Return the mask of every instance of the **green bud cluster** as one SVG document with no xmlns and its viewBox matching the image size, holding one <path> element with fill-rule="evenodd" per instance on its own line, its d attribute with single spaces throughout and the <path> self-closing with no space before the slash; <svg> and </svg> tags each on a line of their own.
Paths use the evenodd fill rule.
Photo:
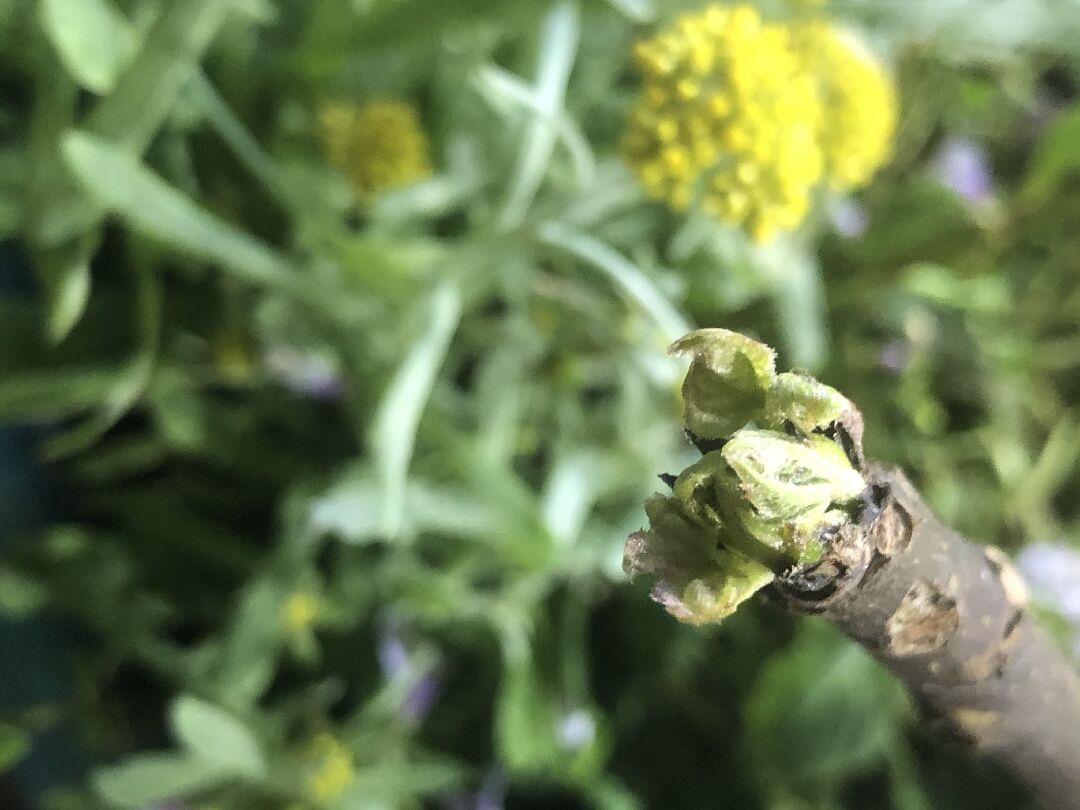
<svg viewBox="0 0 1080 810">
<path fill-rule="evenodd" d="M 853 515 L 867 484 L 829 428 L 855 417 L 855 407 L 837 391 L 802 373 L 776 373 L 774 350 L 740 334 L 721 329 L 703 329 L 686 335 L 671 346 L 671 353 L 691 355 L 691 363 L 682 387 L 685 425 L 691 435 L 708 446 L 718 446 L 677 476 L 670 495 L 656 494 L 646 504 L 650 529 L 632 534 L 626 545 L 624 568 L 630 576 L 645 573 L 655 576 L 654 598 L 679 620 L 700 625 L 728 616 L 744 600 L 789 568 L 810 563 L 822 556 L 823 539 Z"/>
</svg>

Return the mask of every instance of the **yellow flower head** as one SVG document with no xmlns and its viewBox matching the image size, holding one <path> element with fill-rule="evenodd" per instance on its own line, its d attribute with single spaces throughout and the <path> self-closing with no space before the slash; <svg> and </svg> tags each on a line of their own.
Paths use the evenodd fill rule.
<svg viewBox="0 0 1080 810">
<path fill-rule="evenodd" d="M 364 199 L 370 199 L 382 191 L 421 179 L 431 174 L 430 146 L 414 107 L 401 101 L 373 101 L 363 105 L 339 102 L 328 104 L 320 111 L 319 118 L 326 151 L 330 162 L 347 176 L 359 196 Z"/>
<path fill-rule="evenodd" d="M 811 190 L 821 177 L 823 164 L 819 135 L 822 107 L 817 86 L 793 50 L 789 28 L 763 21 L 753 6 L 712 7 L 680 17 L 671 28 L 638 45 L 634 56 L 644 79 L 643 97 L 632 112 L 622 148 L 650 195 L 680 209 L 695 203 L 722 219 L 744 226 L 756 240 L 765 240 L 777 230 L 797 225 L 808 210 Z"/>
<path fill-rule="evenodd" d="M 213 360 L 216 371 L 225 382 L 238 385 L 248 382 L 252 377 L 255 371 L 255 361 L 248 343 L 243 336 L 228 332 L 218 337 L 213 346 Z"/>
<path fill-rule="evenodd" d="M 306 591 L 297 591 L 290 595 L 281 607 L 281 624 L 287 632 L 294 635 L 302 632 L 311 626 L 318 613 L 319 602 L 316 596 Z"/>
<path fill-rule="evenodd" d="M 315 766 L 307 781 L 308 793 L 318 802 L 327 802 L 338 798 L 348 788 L 355 776 L 352 754 L 343 744 L 330 734 L 324 733 L 317 736 L 312 742 L 311 753 Z"/>
<path fill-rule="evenodd" d="M 891 77 L 877 59 L 853 36 L 844 31 L 820 22 L 808 22 L 794 28 L 793 38 L 797 51 L 817 80 L 824 108 L 820 142 L 824 156 L 827 181 L 835 188 L 847 189 L 864 184 L 887 158 L 890 152 L 897 118 L 897 101 Z"/>
</svg>

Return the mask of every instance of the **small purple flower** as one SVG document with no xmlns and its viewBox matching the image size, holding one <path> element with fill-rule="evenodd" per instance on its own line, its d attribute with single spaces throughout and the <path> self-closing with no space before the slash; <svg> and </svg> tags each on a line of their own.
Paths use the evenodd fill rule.
<svg viewBox="0 0 1080 810">
<path fill-rule="evenodd" d="M 985 150 L 978 144 L 966 138 L 953 136 L 944 141 L 932 162 L 932 168 L 935 176 L 940 183 L 964 198 L 970 203 L 977 204 L 988 200 L 992 194 L 992 177 L 988 159 Z"/>
<path fill-rule="evenodd" d="M 475 798 L 473 810 L 503 810 L 506 792 L 506 779 L 499 770 L 492 770 L 485 777 Z"/>
<path fill-rule="evenodd" d="M 846 196 L 830 207 L 829 214 L 836 232 L 842 237 L 850 239 L 857 238 L 864 233 L 869 223 L 869 218 L 866 210 L 858 201 Z"/>
<path fill-rule="evenodd" d="M 441 680 L 434 668 L 416 682 L 410 690 L 401 707 L 401 716 L 409 723 L 415 725 L 421 723 L 430 712 L 441 693 Z"/>
<path fill-rule="evenodd" d="M 909 361 L 911 353 L 911 348 L 908 342 L 900 339 L 888 342 L 881 350 L 879 354 L 879 363 L 882 368 L 894 374 L 900 374 L 906 367 Z"/>
<path fill-rule="evenodd" d="M 402 636 L 400 621 L 390 614 L 379 623 L 379 631 L 376 646 L 376 656 L 384 677 L 389 681 L 403 681 L 411 684 L 399 709 L 401 719 L 412 725 L 419 724 L 430 712 L 441 692 L 440 665 L 436 662 L 419 669 L 416 658 L 410 654 L 409 648 Z"/>
<path fill-rule="evenodd" d="M 466 792 L 456 792 L 443 798 L 442 805 L 446 810 L 503 810 L 506 791 L 506 781 L 499 769 L 492 769 L 485 777 L 475 794 L 470 794 Z"/>
<path fill-rule="evenodd" d="M 408 652 L 402 639 L 393 629 L 380 633 L 377 643 L 376 654 L 380 668 L 386 678 L 391 679 L 405 675 L 409 672 L 410 667 L 408 657 Z"/>
<path fill-rule="evenodd" d="M 318 399 L 331 400 L 341 396 L 343 389 L 342 381 L 335 363 L 326 355 L 282 345 L 269 348 L 264 357 L 264 362 L 268 372 L 283 385 L 295 393 Z"/>
<path fill-rule="evenodd" d="M 1058 543 L 1034 543 L 1024 548 L 1017 557 L 1016 562 L 1036 597 L 1056 609 L 1080 631 L 1080 550 Z"/>
</svg>

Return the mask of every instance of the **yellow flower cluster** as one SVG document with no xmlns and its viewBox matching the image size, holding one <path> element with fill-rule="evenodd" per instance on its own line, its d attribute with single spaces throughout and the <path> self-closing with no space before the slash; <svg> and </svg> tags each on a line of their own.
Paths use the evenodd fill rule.
<svg viewBox="0 0 1080 810">
<path fill-rule="evenodd" d="M 622 149 L 650 195 L 680 209 L 697 204 L 713 215 L 743 226 L 756 240 L 763 241 L 779 230 L 796 226 L 807 214 L 813 188 L 824 179 L 845 187 L 865 180 L 885 157 L 895 120 L 895 104 L 888 78 L 879 65 L 825 25 L 803 24 L 796 27 L 764 21 L 752 6 L 714 6 L 679 18 L 671 28 L 636 46 L 635 58 L 644 78 L 643 94 L 630 118 Z M 828 54 L 812 53 L 828 34 Z"/>
<path fill-rule="evenodd" d="M 338 102 L 326 105 L 320 112 L 319 121 L 326 150 L 330 162 L 347 176 L 358 195 L 367 201 L 382 191 L 421 179 L 431 174 L 430 146 L 415 109 L 407 103 L 396 101 L 373 101 L 363 105 Z"/>
<path fill-rule="evenodd" d="M 820 139 L 825 161 L 826 178 L 833 187 L 843 189 L 859 186 L 867 181 L 888 156 L 896 124 L 897 102 L 892 81 L 875 57 L 854 36 L 820 22 L 808 22 L 795 28 L 794 43 L 819 84 L 826 125 L 821 130 Z"/>
<path fill-rule="evenodd" d="M 308 779 L 308 788 L 311 796 L 318 802 L 327 802 L 338 798 L 353 781 L 355 774 L 352 755 L 348 749 L 332 735 L 323 733 L 316 737 L 312 745 L 312 752 L 318 763 L 317 768 Z"/>
</svg>

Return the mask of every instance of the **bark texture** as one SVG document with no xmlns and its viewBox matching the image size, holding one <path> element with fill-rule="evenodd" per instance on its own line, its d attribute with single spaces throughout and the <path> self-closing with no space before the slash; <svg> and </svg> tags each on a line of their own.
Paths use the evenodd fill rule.
<svg viewBox="0 0 1080 810">
<path fill-rule="evenodd" d="M 905 683 L 929 718 L 1016 772 L 1044 806 L 1056 810 L 1080 810 L 1080 676 L 1027 610 L 1024 583 L 1003 552 L 971 543 L 943 525 L 929 510 L 901 472 L 870 463 L 863 469 L 871 485 L 861 519 L 841 528 L 821 562 L 789 573 L 775 585 L 783 600 L 796 611 L 820 615 L 867 648 Z"/>
</svg>

